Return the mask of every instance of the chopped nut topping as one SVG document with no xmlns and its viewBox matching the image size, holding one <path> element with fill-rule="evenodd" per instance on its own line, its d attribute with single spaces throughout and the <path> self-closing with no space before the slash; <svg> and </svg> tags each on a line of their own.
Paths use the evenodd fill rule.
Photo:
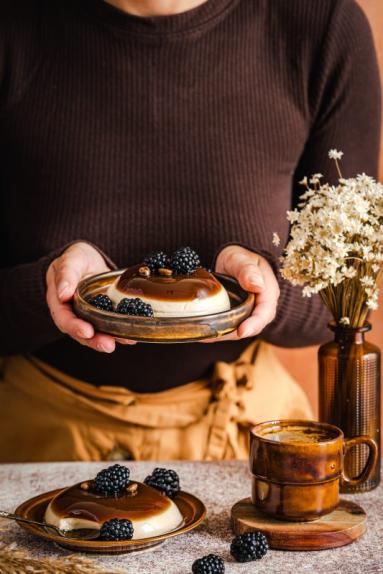
<svg viewBox="0 0 383 574">
<path fill-rule="evenodd" d="M 86 491 L 89 490 L 89 482 L 85 481 L 86 482 L 81 483 L 80 487 L 81 489 Z"/>
<path fill-rule="evenodd" d="M 127 495 L 134 496 L 136 495 L 138 490 L 138 486 L 137 483 L 133 483 L 131 482 L 126 488 Z"/>
<path fill-rule="evenodd" d="M 151 273 L 150 270 L 151 269 L 147 266 L 141 266 L 138 271 L 141 276 L 149 277 Z"/>
<path fill-rule="evenodd" d="M 172 269 L 164 268 L 159 268 L 158 271 L 159 275 L 170 277 L 173 273 Z"/>
</svg>

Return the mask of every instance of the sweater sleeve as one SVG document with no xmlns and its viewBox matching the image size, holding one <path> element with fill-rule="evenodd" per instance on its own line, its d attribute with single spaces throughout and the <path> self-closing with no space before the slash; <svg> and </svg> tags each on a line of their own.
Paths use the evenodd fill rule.
<svg viewBox="0 0 383 574">
<path fill-rule="evenodd" d="M 317 58 L 316 71 L 312 72 L 312 82 L 310 86 L 309 99 L 311 110 L 312 126 L 308 140 L 294 175 L 293 186 L 293 206 L 295 206 L 302 189 L 298 182 L 306 175 L 321 172 L 324 176 L 324 180 L 334 183 L 337 179 L 334 162 L 327 157 L 329 149 L 335 148 L 344 152 L 341 167 L 344 177 L 350 177 L 364 172 L 377 178 L 378 173 L 381 115 L 381 96 L 378 65 L 372 35 L 366 16 L 354 0 L 345 0 L 336 3 L 326 35 Z M 307 298 L 302 297 L 301 288 L 293 287 L 280 277 L 281 296 L 276 319 L 265 331 L 264 338 L 274 344 L 287 347 L 308 345 L 322 342 L 328 338 L 327 325 L 330 315 L 318 296 Z M 274 267 L 278 265 L 274 258 Z"/>
<path fill-rule="evenodd" d="M 35 261 L 14 266 L 0 268 L 0 356 L 22 353 L 32 352 L 64 336 L 53 323 L 46 300 L 46 272 L 51 262 L 62 254 L 69 246 L 82 240 L 78 240 L 61 247 Z M 94 245 L 90 243 L 104 258 L 109 267 L 116 268 L 115 264 L 100 250 Z"/>
<path fill-rule="evenodd" d="M 3 248 L 0 252 L 0 356 L 20 353 L 31 352 L 64 336 L 57 328 L 52 320 L 46 300 L 46 272 L 51 262 L 62 254 L 69 246 L 78 241 L 87 241 L 80 238 L 60 247 L 52 248 L 51 252 L 34 261 L 14 265 L 8 260 L 3 237 L 4 223 L 0 217 L 0 244 Z M 41 45 L 40 14 L 43 3 L 38 0 L 24 0 L 20 3 L 15 3 L 11 0 L 4 0 L 0 8 L 0 114 L 5 114 L 7 110 L 24 91 L 38 65 Z M 109 267 L 115 267 L 114 263 L 102 252 L 95 245 L 91 244 L 104 258 Z M 0 194 L 4 193 L 0 186 Z"/>
<path fill-rule="evenodd" d="M 55 257 L 57 253 L 52 253 L 32 263 L 27 263 L 7 268 L 0 268 L 0 356 L 34 351 L 43 345 L 60 338 L 60 333 L 53 322 L 46 301 L 46 290 L 45 277 L 48 267 Z"/>
<path fill-rule="evenodd" d="M 328 157 L 329 149 L 336 148 L 345 152 L 341 167 L 345 178 L 364 172 L 376 178 L 378 172 L 381 102 L 379 75 L 375 51 L 371 31 L 366 17 L 354 0 L 341 0 L 335 3 L 325 36 L 316 56 L 313 60 L 307 96 L 311 119 L 310 133 L 293 177 L 292 206 L 296 205 L 300 194 L 304 191 L 298 183 L 305 175 L 321 172 L 326 181 L 335 182 L 337 178 L 334 163 Z M 330 315 L 318 296 L 303 299 L 301 288 L 293 286 L 282 278 L 279 272 L 279 258 L 272 252 L 252 246 L 246 246 L 268 259 L 273 267 L 278 279 L 281 292 L 276 319 L 263 331 L 262 338 L 275 345 L 286 347 L 297 347 L 320 343 L 328 338 L 327 325 Z"/>
</svg>

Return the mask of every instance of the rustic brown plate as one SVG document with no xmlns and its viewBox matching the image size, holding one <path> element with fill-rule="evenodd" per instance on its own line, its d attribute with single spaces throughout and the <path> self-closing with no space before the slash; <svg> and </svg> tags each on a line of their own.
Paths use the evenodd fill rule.
<svg viewBox="0 0 383 574">
<path fill-rule="evenodd" d="M 234 278 L 220 274 L 215 274 L 229 293 L 231 304 L 231 309 L 227 311 L 209 315 L 188 317 L 170 318 L 141 317 L 121 315 L 117 313 L 99 310 L 87 302 L 88 298 L 104 291 L 124 270 L 118 270 L 93 276 L 85 279 L 79 284 L 74 297 L 74 309 L 77 315 L 92 324 L 97 331 L 112 335 L 117 337 L 152 343 L 180 343 L 220 337 L 235 330 L 241 322 L 249 316 L 254 306 L 254 295 L 243 290 Z"/>
<path fill-rule="evenodd" d="M 35 535 L 75 551 L 99 553 L 124 553 L 146 549 L 160 544 L 172 537 L 186 533 L 197 527 L 206 518 L 206 509 L 203 503 L 196 497 L 186 492 L 181 491 L 174 500 L 184 519 L 183 524 L 178 528 L 168 533 L 143 539 L 120 541 L 81 540 L 73 539 L 66 539 L 58 535 L 52 534 L 41 527 L 34 525 L 19 523 L 22 528 Z M 15 513 L 25 518 L 39 521 L 44 520 L 45 511 L 52 498 L 63 489 L 55 489 L 57 490 L 47 492 L 27 500 L 18 506 Z"/>
</svg>

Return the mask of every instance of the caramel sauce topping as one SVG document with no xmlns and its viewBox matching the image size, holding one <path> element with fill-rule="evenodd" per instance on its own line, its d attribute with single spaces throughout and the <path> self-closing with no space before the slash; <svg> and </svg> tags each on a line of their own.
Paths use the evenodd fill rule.
<svg viewBox="0 0 383 574">
<path fill-rule="evenodd" d="M 121 518 L 130 519 L 130 521 L 148 519 L 162 513 L 170 507 L 171 501 L 153 488 L 143 483 L 131 481 L 130 484 L 137 484 L 137 493 L 134 497 L 128 493 L 124 493 L 117 497 L 100 495 L 95 493 L 90 489 L 86 491 L 82 489 L 80 483 L 66 489 L 55 497 L 50 505 L 53 512 L 62 518 L 67 517 L 84 519 L 96 522 L 103 522 L 115 518 Z"/>
<path fill-rule="evenodd" d="M 191 301 L 197 299 L 204 299 L 217 293 L 222 287 L 219 281 L 215 278 L 213 274 L 203 268 L 199 268 L 193 273 L 189 275 L 181 275 L 163 276 L 152 274 L 147 278 L 139 274 L 140 264 L 129 268 L 122 274 L 117 284 L 117 288 L 129 297 L 135 297 L 146 296 L 154 299 L 161 300 Z"/>
</svg>

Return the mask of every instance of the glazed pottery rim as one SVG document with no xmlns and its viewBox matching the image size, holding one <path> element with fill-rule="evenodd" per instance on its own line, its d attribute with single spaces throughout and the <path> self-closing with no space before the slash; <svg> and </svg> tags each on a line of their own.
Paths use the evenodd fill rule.
<svg viewBox="0 0 383 574">
<path fill-rule="evenodd" d="M 257 480 L 262 482 L 266 482 L 276 486 L 286 486 L 303 488 L 308 487 L 312 488 L 318 486 L 326 485 L 339 480 L 342 475 L 341 471 L 330 478 L 322 480 L 313 480 L 308 482 L 285 480 L 279 480 L 263 475 L 255 473 L 250 470 L 252 477 L 252 481 Z"/>
<path fill-rule="evenodd" d="M 97 308 L 89 303 L 87 299 L 83 296 L 83 290 L 89 285 L 90 281 L 95 281 L 107 277 L 113 279 L 124 272 L 126 268 L 119 269 L 108 271 L 93 275 L 89 275 L 80 281 L 76 290 L 75 297 L 79 300 L 86 310 L 102 318 L 111 318 L 116 321 L 123 322 L 128 318 L 130 322 L 135 322 L 142 325 L 142 322 L 149 324 L 154 320 L 159 320 L 165 324 L 167 323 L 172 324 L 176 321 L 182 323 L 197 322 L 202 319 L 208 319 L 213 320 L 225 315 L 228 316 L 237 313 L 238 309 L 252 302 L 254 303 L 255 297 L 253 293 L 247 292 L 239 285 L 246 295 L 243 300 L 235 304 L 229 294 L 230 300 L 232 306 L 228 310 L 215 313 L 211 313 L 204 315 L 192 315 L 176 317 L 155 317 L 135 316 L 120 314 L 113 311 L 105 311 Z M 222 277 L 232 282 L 238 283 L 235 278 L 228 275 L 213 272 L 213 275 L 219 279 Z"/>
<path fill-rule="evenodd" d="M 275 447 L 277 446 L 294 446 L 294 448 L 312 448 L 315 446 L 326 446 L 330 444 L 333 444 L 340 440 L 344 440 L 344 432 L 338 427 L 329 423 L 311 420 L 295 419 L 284 419 L 280 420 L 276 419 L 275 420 L 265 421 L 254 425 L 250 430 L 250 435 L 255 438 L 259 439 L 266 443 Z M 257 432 L 260 427 L 265 428 L 269 427 L 274 428 L 282 427 L 293 426 L 323 429 L 333 432 L 333 436 L 327 439 L 304 443 L 292 442 L 280 440 L 280 441 L 266 438 L 265 436 Z"/>
<path fill-rule="evenodd" d="M 359 327 L 353 327 L 349 325 L 341 325 L 332 319 L 328 324 L 328 328 L 334 332 L 339 331 L 346 333 L 364 333 L 370 331 L 371 331 L 372 327 L 371 323 L 367 321 L 361 326 Z"/>
</svg>

